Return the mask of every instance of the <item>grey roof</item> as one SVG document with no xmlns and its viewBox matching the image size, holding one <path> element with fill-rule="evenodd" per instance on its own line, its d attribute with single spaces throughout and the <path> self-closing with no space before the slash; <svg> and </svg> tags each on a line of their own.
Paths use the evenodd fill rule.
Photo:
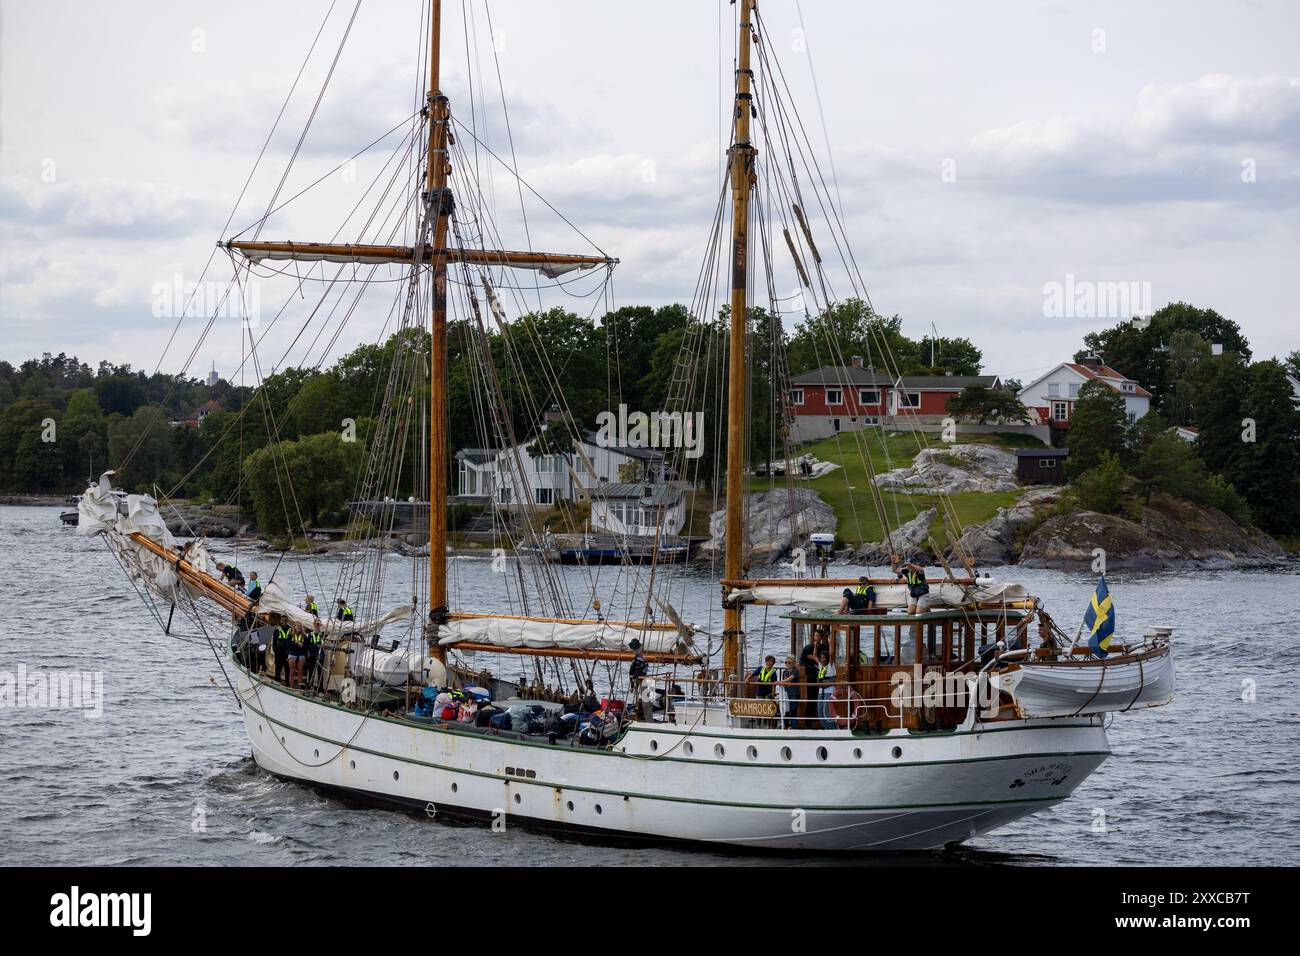
<svg viewBox="0 0 1300 956">
<path fill-rule="evenodd" d="M 645 460 L 659 460 L 664 457 L 663 452 L 657 449 L 635 446 L 611 446 L 607 450 L 616 452 L 625 456 Z M 593 446 L 600 447 L 596 432 L 588 430 L 583 433 L 583 442 Z"/>
<path fill-rule="evenodd" d="M 1037 457 L 1064 457 L 1068 456 L 1068 448 L 1049 448 L 1045 447 L 1036 449 L 1032 448 L 1026 449 L 1016 449 L 1015 453 L 1018 458 Z"/>
<path fill-rule="evenodd" d="M 829 385 L 834 386 L 853 385 L 876 386 L 892 386 L 894 379 L 890 376 L 881 374 L 869 369 L 852 365 L 848 366 L 828 366 L 796 376 L 791 379 L 791 385 Z"/>
<path fill-rule="evenodd" d="M 473 448 L 465 448 L 460 450 L 456 453 L 455 457 L 459 459 L 466 459 L 478 463 L 482 463 L 493 460 L 499 453 L 499 449 Z"/>
<path fill-rule="evenodd" d="M 996 375 L 978 376 L 941 376 L 903 376 L 900 381 L 901 386 L 907 388 L 932 389 L 962 389 L 974 385 L 979 385 L 989 388 L 994 387 L 999 380 Z"/>
<path fill-rule="evenodd" d="M 588 488 L 587 492 L 590 497 L 609 500 L 618 499 L 634 499 L 650 504 L 674 503 L 687 489 L 687 483 L 681 482 L 647 483 L 641 482 L 629 483 L 602 483 Z"/>
</svg>

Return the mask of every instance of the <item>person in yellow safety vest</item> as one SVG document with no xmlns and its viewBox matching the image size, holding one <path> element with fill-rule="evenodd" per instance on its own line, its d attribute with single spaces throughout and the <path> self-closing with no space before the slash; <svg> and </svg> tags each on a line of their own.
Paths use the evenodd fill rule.
<svg viewBox="0 0 1300 956">
<path fill-rule="evenodd" d="M 318 615 L 318 606 L 313 595 L 308 594 L 305 601 L 304 610 L 314 616 Z"/>
<path fill-rule="evenodd" d="M 341 621 L 352 622 L 355 620 L 353 611 L 345 599 L 339 598 L 337 601 L 336 619 Z"/>
<path fill-rule="evenodd" d="M 290 631 L 288 652 L 289 666 L 289 687 L 297 688 L 302 686 L 307 652 L 307 641 L 305 628 L 299 623 L 295 623 Z"/>
<path fill-rule="evenodd" d="M 287 624 L 280 624 L 275 627 L 272 645 L 275 662 L 275 670 L 274 679 L 278 682 L 287 684 L 290 671 L 288 658 L 291 629 Z"/>
<path fill-rule="evenodd" d="M 307 632 L 305 669 L 309 688 L 318 690 L 320 684 L 318 670 L 324 635 L 319 617 L 314 617 L 312 629 Z"/>
<path fill-rule="evenodd" d="M 891 568 L 897 575 L 899 579 L 904 581 L 908 589 L 908 604 L 907 613 L 911 615 L 926 613 L 929 609 L 929 588 L 924 568 L 915 562 L 906 562 L 900 566 L 898 562 L 898 555 L 893 555 L 891 562 Z"/>
<path fill-rule="evenodd" d="M 763 666 L 755 669 L 746 679 L 746 684 L 757 684 L 753 695 L 757 698 L 767 699 L 773 698 L 778 676 L 775 657 L 771 655 L 766 655 Z"/>
</svg>

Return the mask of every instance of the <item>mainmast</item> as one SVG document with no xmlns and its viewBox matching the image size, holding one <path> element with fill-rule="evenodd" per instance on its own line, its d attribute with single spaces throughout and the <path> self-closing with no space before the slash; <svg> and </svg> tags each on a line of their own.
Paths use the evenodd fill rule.
<svg viewBox="0 0 1300 956">
<path fill-rule="evenodd" d="M 741 0 L 734 116 L 734 142 L 729 151 L 732 198 L 733 248 L 730 312 L 730 343 L 729 347 L 725 556 L 725 581 L 735 581 L 741 579 L 744 540 L 745 448 L 745 378 L 747 291 L 749 277 L 748 246 L 748 220 L 756 151 L 750 141 L 750 121 L 752 108 L 750 59 L 754 0 Z M 742 611 L 740 606 L 727 601 L 724 608 L 723 665 L 726 679 L 739 681 Z"/>
<path fill-rule="evenodd" d="M 454 202 L 446 183 L 450 170 L 447 146 L 449 114 L 448 101 L 440 89 L 440 46 L 441 0 L 431 0 L 429 57 L 430 75 L 427 102 L 429 129 L 425 191 L 426 224 L 431 222 L 432 241 L 431 348 L 430 352 L 429 453 L 430 492 L 429 497 L 429 621 L 436 626 L 445 619 L 447 608 L 446 568 L 447 430 L 446 263 L 446 233 Z M 431 646 L 438 647 L 435 637 Z"/>
</svg>

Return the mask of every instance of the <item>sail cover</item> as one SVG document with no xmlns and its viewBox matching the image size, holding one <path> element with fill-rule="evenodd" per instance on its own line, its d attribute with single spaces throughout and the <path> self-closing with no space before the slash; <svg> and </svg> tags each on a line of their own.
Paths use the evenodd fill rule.
<svg viewBox="0 0 1300 956">
<path fill-rule="evenodd" d="M 763 585 L 731 592 L 731 599 L 740 603 L 786 606 L 797 606 L 813 609 L 833 609 L 839 607 L 844 586 Z M 971 606 L 977 604 L 1024 600 L 1030 596 L 1025 588 L 1017 584 L 964 586 L 950 583 L 932 585 L 929 595 L 931 608 Z M 909 601 L 906 585 L 876 585 L 877 606 L 884 608 L 905 607 Z"/>
<path fill-rule="evenodd" d="M 643 650 L 653 653 L 673 653 L 678 651 L 682 642 L 677 628 L 638 622 L 585 622 L 579 623 L 520 617 L 495 616 L 455 618 L 442 626 L 439 644 L 446 646 L 466 642 L 492 645 L 504 648 L 560 648 L 590 650 L 630 651 L 629 642 L 634 638 L 639 639 Z"/>
</svg>

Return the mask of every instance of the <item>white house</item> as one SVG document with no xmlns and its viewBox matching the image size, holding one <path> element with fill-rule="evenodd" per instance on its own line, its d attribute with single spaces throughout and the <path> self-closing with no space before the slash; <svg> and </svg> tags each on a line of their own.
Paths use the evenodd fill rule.
<svg viewBox="0 0 1300 956">
<path fill-rule="evenodd" d="M 549 508 L 563 501 L 582 501 L 604 494 L 606 487 L 626 482 L 662 482 L 664 475 L 664 456 L 655 449 L 629 447 L 607 448 L 597 444 L 594 434 L 589 433 L 576 443 L 574 453 L 531 457 L 527 449 L 532 440 L 511 449 L 466 448 L 456 453 L 458 468 L 457 493 L 464 497 L 489 498 L 498 506 L 514 509 L 522 508 L 526 502 L 541 508 Z"/>
<path fill-rule="evenodd" d="M 1062 363 L 1020 389 L 1018 396 L 1022 403 L 1043 422 L 1060 429 L 1068 428 L 1075 402 L 1083 385 L 1092 380 L 1100 381 L 1123 397 L 1128 423 L 1133 424 L 1150 410 L 1151 394 L 1137 383 L 1101 362 L 1100 358 L 1089 356 L 1076 363 Z"/>
<path fill-rule="evenodd" d="M 591 525 L 593 529 L 607 531 L 617 535 L 643 536 L 679 534 L 685 526 L 687 483 L 679 481 L 654 483 L 617 483 L 600 486 L 591 496 Z"/>
</svg>

